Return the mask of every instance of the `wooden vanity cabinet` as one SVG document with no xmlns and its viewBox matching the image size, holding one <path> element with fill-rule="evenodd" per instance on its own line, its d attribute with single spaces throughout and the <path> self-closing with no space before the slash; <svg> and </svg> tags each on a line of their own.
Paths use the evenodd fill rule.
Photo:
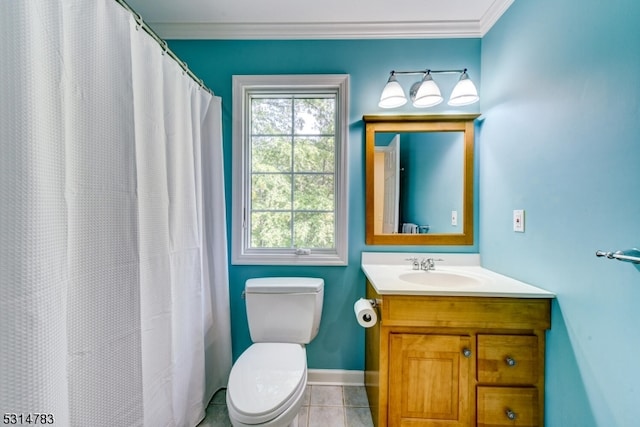
<svg viewBox="0 0 640 427">
<path fill-rule="evenodd" d="M 367 297 L 380 300 L 379 321 L 374 327 L 366 329 L 365 382 L 375 427 L 495 426 L 543 426 L 545 332 L 550 326 L 550 299 L 432 296 L 378 295 L 371 285 L 367 283 Z"/>
</svg>

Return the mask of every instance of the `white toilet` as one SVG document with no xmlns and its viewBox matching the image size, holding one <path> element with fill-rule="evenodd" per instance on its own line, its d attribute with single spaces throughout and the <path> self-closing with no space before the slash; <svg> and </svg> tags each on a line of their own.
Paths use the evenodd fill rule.
<svg viewBox="0 0 640 427">
<path fill-rule="evenodd" d="M 302 405 L 302 399 L 307 382 L 306 344 L 316 337 L 319 327 L 323 302 L 324 279 L 314 278 L 279 277 L 248 279 L 245 285 L 246 310 L 251 338 L 253 343 L 238 359 L 231 370 L 227 391 L 227 405 L 230 419 L 234 427 L 258 426 L 271 427 L 285 427 L 293 424 Z"/>
</svg>

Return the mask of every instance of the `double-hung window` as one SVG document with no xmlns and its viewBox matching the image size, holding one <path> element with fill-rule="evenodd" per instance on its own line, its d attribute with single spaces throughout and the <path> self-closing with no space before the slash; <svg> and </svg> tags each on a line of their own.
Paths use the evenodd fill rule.
<svg viewBox="0 0 640 427">
<path fill-rule="evenodd" d="M 275 75 L 271 76 L 233 76 L 233 165 L 232 262 L 236 264 L 286 265 L 347 265 L 347 187 L 348 75 Z"/>
</svg>

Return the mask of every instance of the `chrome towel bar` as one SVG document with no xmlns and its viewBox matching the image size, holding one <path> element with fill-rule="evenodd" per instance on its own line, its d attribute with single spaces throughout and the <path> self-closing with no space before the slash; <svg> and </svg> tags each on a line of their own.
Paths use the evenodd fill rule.
<svg viewBox="0 0 640 427">
<path fill-rule="evenodd" d="M 633 248 L 622 251 L 610 252 L 605 252 L 599 250 L 595 253 L 597 257 L 605 257 L 609 259 L 616 259 L 621 261 L 630 262 L 636 264 L 640 264 L 640 250 L 636 248 Z"/>
</svg>

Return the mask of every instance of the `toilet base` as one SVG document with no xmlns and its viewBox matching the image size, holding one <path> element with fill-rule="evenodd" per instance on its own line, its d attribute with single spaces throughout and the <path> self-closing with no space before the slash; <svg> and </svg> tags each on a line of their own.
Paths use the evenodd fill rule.
<svg viewBox="0 0 640 427">
<path fill-rule="evenodd" d="M 233 419 L 230 416 L 230 420 L 233 427 L 298 427 L 298 418 L 301 405 L 295 405 L 275 419 L 262 424 L 255 424 L 251 425 L 242 423 Z M 297 411 L 295 416 L 290 422 L 286 423 L 285 420 L 289 418 L 290 410 L 295 408 L 294 407 L 297 406 Z M 284 422 L 287 424 L 282 424 Z"/>
<path fill-rule="evenodd" d="M 307 377 L 305 372 L 304 380 L 300 387 L 292 405 L 274 419 L 258 424 L 245 424 L 233 418 L 233 410 L 229 410 L 229 418 L 233 427 L 298 427 L 298 416 L 303 404 L 303 396 L 307 386 Z M 230 404 L 229 400 L 229 395 L 227 392 L 227 407 L 229 408 Z"/>
</svg>

